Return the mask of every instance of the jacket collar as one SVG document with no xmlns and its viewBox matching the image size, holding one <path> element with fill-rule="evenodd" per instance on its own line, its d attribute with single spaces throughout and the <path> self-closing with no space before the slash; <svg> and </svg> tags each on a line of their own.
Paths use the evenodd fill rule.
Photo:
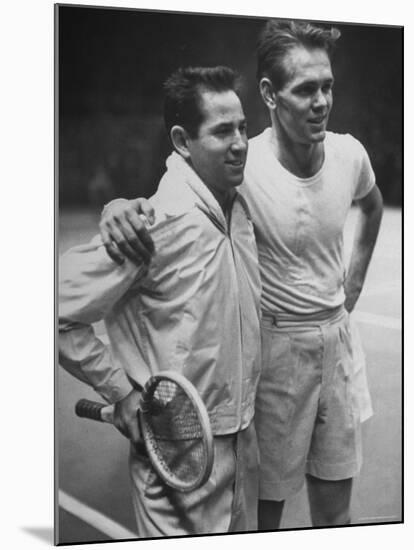
<svg viewBox="0 0 414 550">
<path fill-rule="evenodd" d="M 225 216 L 220 206 L 215 197 L 188 163 L 177 153 L 173 152 L 166 160 L 167 171 L 162 185 L 168 185 L 170 176 L 176 185 L 180 182 L 184 182 L 184 185 L 189 188 L 194 196 L 194 201 L 199 208 L 206 213 L 207 216 L 214 219 L 225 231 L 227 227 Z"/>
</svg>

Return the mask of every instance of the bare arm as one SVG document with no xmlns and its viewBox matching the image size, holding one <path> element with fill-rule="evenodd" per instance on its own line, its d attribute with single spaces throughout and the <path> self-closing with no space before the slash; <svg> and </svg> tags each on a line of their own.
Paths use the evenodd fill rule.
<svg viewBox="0 0 414 550">
<path fill-rule="evenodd" d="M 101 220 L 99 226 L 102 240 L 106 250 L 111 259 L 121 266 L 124 262 L 126 257 L 138 265 L 142 263 L 148 264 L 154 251 L 154 245 L 146 227 L 145 220 L 152 225 L 154 222 L 154 210 L 149 201 L 143 198 L 139 198 L 130 201 L 125 199 L 117 199 L 106 205 L 102 213 Z"/>
<path fill-rule="evenodd" d="M 351 256 L 348 272 L 344 283 L 345 297 L 345 307 L 349 313 L 353 310 L 362 290 L 368 268 L 375 245 L 379 230 L 383 211 L 383 203 L 381 193 L 376 184 L 371 191 L 357 203 L 360 209 Z"/>
</svg>

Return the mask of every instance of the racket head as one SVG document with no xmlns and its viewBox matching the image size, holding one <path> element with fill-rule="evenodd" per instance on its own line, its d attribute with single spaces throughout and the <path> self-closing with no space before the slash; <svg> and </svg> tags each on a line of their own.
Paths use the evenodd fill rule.
<svg viewBox="0 0 414 550">
<path fill-rule="evenodd" d="M 193 384 L 182 375 L 174 371 L 165 371 L 151 377 L 145 385 L 142 393 L 139 417 L 142 434 L 148 454 L 154 468 L 163 481 L 171 487 L 182 492 L 188 492 L 194 490 L 204 484 L 208 479 L 212 470 L 214 459 L 213 437 L 209 418 L 205 405 Z"/>
</svg>

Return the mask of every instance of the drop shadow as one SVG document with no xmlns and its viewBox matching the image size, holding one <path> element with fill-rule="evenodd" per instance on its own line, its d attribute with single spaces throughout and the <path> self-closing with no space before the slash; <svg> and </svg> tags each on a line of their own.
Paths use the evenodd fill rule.
<svg viewBox="0 0 414 550">
<path fill-rule="evenodd" d="M 49 545 L 54 545 L 54 531 L 53 527 L 22 527 L 21 529 L 28 534 L 45 542 Z"/>
</svg>

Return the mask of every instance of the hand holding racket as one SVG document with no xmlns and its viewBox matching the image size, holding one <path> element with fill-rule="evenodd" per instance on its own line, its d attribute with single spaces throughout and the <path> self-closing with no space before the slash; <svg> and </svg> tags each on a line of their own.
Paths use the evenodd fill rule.
<svg viewBox="0 0 414 550">
<path fill-rule="evenodd" d="M 196 389 L 185 377 L 174 371 L 165 371 L 150 378 L 142 391 L 137 418 L 149 458 L 155 470 L 165 483 L 179 491 L 191 491 L 205 483 L 210 475 L 213 464 L 213 438 L 208 413 Z M 76 404 L 75 411 L 78 416 L 113 423 L 114 406 L 97 403 L 82 399 Z"/>
</svg>

